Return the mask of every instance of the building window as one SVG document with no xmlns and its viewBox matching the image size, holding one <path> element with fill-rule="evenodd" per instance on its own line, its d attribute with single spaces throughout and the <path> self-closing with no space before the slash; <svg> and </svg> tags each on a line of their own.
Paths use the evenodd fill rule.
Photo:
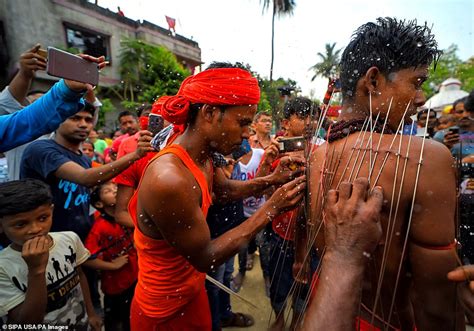
<svg viewBox="0 0 474 331">
<path fill-rule="evenodd" d="M 78 27 L 69 25 L 65 25 L 66 35 L 67 47 L 77 49 L 81 53 L 83 53 L 97 57 L 104 55 L 109 62 L 110 60 L 109 41 L 109 37 L 105 35 Z"/>
</svg>

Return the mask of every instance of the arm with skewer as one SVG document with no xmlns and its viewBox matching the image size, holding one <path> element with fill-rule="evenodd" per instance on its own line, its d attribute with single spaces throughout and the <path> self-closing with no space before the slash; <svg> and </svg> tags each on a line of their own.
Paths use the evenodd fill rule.
<svg viewBox="0 0 474 331">
<path fill-rule="evenodd" d="M 412 272 L 413 286 L 412 300 L 414 308 L 416 325 L 419 330 L 464 330 L 464 318 L 461 307 L 457 304 L 456 286 L 447 279 L 446 274 L 458 265 L 455 241 L 456 227 L 455 217 L 456 199 L 456 184 L 452 158 L 448 150 L 443 146 L 435 142 L 426 141 L 424 154 L 430 157 L 430 162 L 419 164 L 424 172 L 417 174 L 418 187 L 415 189 L 411 213 L 412 217 L 403 250 L 406 248 Z M 423 176 L 423 173 L 431 175 Z"/>
</svg>

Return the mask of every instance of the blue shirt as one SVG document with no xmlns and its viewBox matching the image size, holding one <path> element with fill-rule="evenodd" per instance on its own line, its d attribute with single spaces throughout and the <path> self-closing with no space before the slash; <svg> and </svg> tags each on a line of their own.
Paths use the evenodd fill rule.
<svg viewBox="0 0 474 331">
<path fill-rule="evenodd" d="M 461 159 L 471 154 L 474 154 L 474 132 L 466 131 L 460 128 L 459 135 L 459 139 L 460 143 L 455 144 L 451 149 L 451 153 L 453 157 L 459 158 L 461 155 Z M 439 131 L 435 134 L 433 139 L 443 143 L 445 135 L 449 130 L 449 128 L 444 130 Z"/>
<path fill-rule="evenodd" d="M 91 168 L 91 161 L 81 152 L 77 154 L 57 143 L 53 139 L 35 141 L 28 146 L 24 152 L 20 172 L 20 178 L 35 178 L 43 181 L 50 186 L 53 196 L 54 209 L 53 216 L 52 232 L 67 231 L 73 231 L 84 241 L 91 228 L 93 220 L 89 212 L 89 188 L 63 179 L 57 178 L 54 174 L 59 167 L 68 162 L 74 162 L 85 168 Z"/>
<path fill-rule="evenodd" d="M 66 119 L 79 111 L 84 105 L 81 99 L 83 93 L 79 93 L 69 89 L 63 80 L 57 83 L 42 97 L 32 104 L 24 108 L 20 111 L 8 115 L 0 116 L 0 152 L 4 152 L 31 141 L 47 133 L 52 132 Z"/>
<path fill-rule="evenodd" d="M 213 239 L 218 237 L 224 233 L 241 224 L 246 218 L 244 215 L 243 204 L 243 199 L 239 200 L 233 201 L 223 205 L 219 204 L 215 204 L 211 205 L 208 212 L 207 221 L 211 237 Z M 240 166 L 236 162 L 230 179 L 239 180 L 241 176 Z"/>
</svg>

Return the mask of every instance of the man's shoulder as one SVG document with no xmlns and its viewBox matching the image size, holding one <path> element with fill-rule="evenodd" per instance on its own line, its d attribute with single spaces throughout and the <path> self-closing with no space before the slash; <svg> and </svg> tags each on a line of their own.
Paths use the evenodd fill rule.
<svg viewBox="0 0 474 331">
<path fill-rule="evenodd" d="M 59 149 L 59 147 L 57 143 L 55 143 L 53 139 L 39 139 L 30 143 L 26 149 L 25 152 L 33 150 L 33 151 L 37 151 L 39 149 L 46 149 L 44 148 L 53 149 Z"/>
<path fill-rule="evenodd" d="M 143 182 L 151 182 L 146 179 L 154 178 L 154 181 L 159 182 L 161 185 L 152 185 L 157 189 L 171 187 L 177 188 L 189 183 L 191 178 L 193 178 L 191 171 L 184 165 L 178 157 L 172 154 L 164 154 L 150 161 L 150 162 L 143 176 L 144 176 Z"/>
</svg>

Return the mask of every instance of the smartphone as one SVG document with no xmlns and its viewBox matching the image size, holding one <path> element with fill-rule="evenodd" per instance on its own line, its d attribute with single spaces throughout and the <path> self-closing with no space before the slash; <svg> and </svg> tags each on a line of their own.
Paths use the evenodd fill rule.
<svg viewBox="0 0 474 331">
<path fill-rule="evenodd" d="M 447 130 L 452 134 L 459 134 L 459 127 L 452 127 Z"/>
<path fill-rule="evenodd" d="M 151 132 L 152 132 L 153 136 L 154 136 L 163 129 L 164 125 L 164 120 L 162 116 L 156 114 L 150 113 L 148 119 L 148 126 L 147 130 Z"/>
<path fill-rule="evenodd" d="M 278 144 L 279 142 L 279 150 L 281 153 L 288 152 L 303 150 L 304 150 L 305 146 L 305 140 L 303 136 L 298 136 L 300 137 L 283 138 L 279 139 Z"/>
<path fill-rule="evenodd" d="M 95 86 L 98 85 L 99 79 L 99 69 L 97 63 L 87 61 L 76 55 L 52 47 L 48 47 L 48 52 L 47 73 L 52 76 L 59 77 L 85 83 L 91 84 Z"/>
</svg>

